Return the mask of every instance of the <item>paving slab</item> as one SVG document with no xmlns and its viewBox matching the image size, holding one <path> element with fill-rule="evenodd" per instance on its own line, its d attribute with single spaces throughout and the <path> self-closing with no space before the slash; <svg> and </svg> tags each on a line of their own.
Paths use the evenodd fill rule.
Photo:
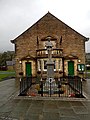
<svg viewBox="0 0 90 120">
<path fill-rule="evenodd" d="M 78 106 L 76 107 L 77 106 L 73 107 L 73 109 L 76 114 L 89 114 L 87 108 L 84 106 Z"/>
<path fill-rule="evenodd" d="M 80 101 L 70 101 L 70 104 L 73 106 L 80 106 L 78 107 L 83 106 L 85 105 Z"/>
<path fill-rule="evenodd" d="M 50 112 L 44 112 L 43 115 L 43 120 L 59 120 L 60 118 L 60 117 L 59 113 L 57 113 L 53 111 L 52 113 Z"/>
<path fill-rule="evenodd" d="M 59 101 L 58 99 L 57 104 L 59 108 L 61 108 L 65 107 L 66 108 L 70 108 L 71 106 L 69 101 L 60 101 L 62 100 Z"/>
<path fill-rule="evenodd" d="M 60 108 L 59 111 L 60 116 L 63 117 L 68 116 L 66 117 L 71 116 L 72 117 L 76 115 L 73 109 L 71 108 L 67 108 L 63 107 L 65 108 Z"/>
<path fill-rule="evenodd" d="M 68 117 L 60 117 L 60 120 L 81 120 L 79 118 L 70 116 L 66 116 Z"/>
<path fill-rule="evenodd" d="M 87 114 L 78 114 L 77 117 L 78 119 L 83 120 L 90 120 L 90 112 L 87 116 Z"/>
</svg>

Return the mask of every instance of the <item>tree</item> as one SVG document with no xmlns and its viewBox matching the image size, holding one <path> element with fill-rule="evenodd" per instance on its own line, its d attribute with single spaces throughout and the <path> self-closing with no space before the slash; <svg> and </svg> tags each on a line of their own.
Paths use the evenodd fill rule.
<svg viewBox="0 0 90 120">
<path fill-rule="evenodd" d="M 0 66 L 6 66 L 6 61 L 12 61 L 12 58 L 13 60 L 15 55 L 14 51 L 6 51 L 8 52 L 0 53 Z"/>
</svg>

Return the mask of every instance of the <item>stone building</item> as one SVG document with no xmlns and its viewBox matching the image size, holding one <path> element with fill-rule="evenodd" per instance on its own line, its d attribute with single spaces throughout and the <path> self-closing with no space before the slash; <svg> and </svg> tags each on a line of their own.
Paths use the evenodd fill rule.
<svg viewBox="0 0 90 120">
<path fill-rule="evenodd" d="M 74 76 L 75 75 L 79 75 L 80 71 L 80 70 L 84 71 L 85 59 L 85 42 L 88 41 L 88 38 L 87 38 L 76 31 L 70 27 L 60 20 L 50 13 L 49 12 L 45 15 L 33 25 L 28 29 L 16 38 L 13 40 L 10 41 L 15 44 L 15 63 L 16 63 L 15 67 L 16 73 L 16 77 L 19 77 L 19 73 L 22 72 L 24 76 L 31 76 L 35 77 L 39 74 L 44 78 L 46 77 L 47 69 L 46 63 L 48 58 L 47 57 L 47 51 L 45 46 L 46 40 L 47 42 L 47 37 L 50 37 L 51 41 L 53 45 L 52 55 L 52 59 L 54 63 L 54 77 L 58 77 L 68 75 Z"/>
<path fill-rule="evenodd" d="M 6 61 L 7 70 L 12 70 L 13 72 L 14 68 L 15 62 L 14 60 L 10 61 Z"/>
</svg>

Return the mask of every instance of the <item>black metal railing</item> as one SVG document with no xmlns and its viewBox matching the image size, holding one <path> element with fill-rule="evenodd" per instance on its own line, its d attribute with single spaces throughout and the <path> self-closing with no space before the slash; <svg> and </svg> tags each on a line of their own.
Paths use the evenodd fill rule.
<svg viewBox="0 0 90 120">
<path fill-rule="evenodd" d="M 78 76 L 68 76 L 68 84 L 72 89 L 73 90 L 76 97 L 83 97 L 82 92 L 82 78 Z"/>
<path fill-rule="evenodd" d="M 57 80 L 55 80 L 55 84 L 52 84 L 50 81 L 47 86 L 46 81 L 40 81 L 40 91 L 39 89 L 38 93 L 41 94 L 42 98 L 43 96 L 48 97 L 55 97 L 53 96 L 57 97 L 55 96 L 60 97 L 79 97 L 77 98 L 82 97 L 83 97 L 82 86 L 82 79 L 80 77 L 76 76 L 72 77 L 73 76 L 69 76 L 65 77 L 63 79 L 63 77 Z"/>
<path fill-rule="evenodd" d="M 27 94 L 27 90 L 31 87 L 32 83 L 32 77 L 24 77 L 20 78 L 20 92 L 19 96 L 25 96 Z"/>
<path fill-rule="evenodd" d="M 54 80 L 54 83 L 53 80 L 51 80 L 48 82 L 44 81 L 46 80 L 41 80 L 40 83 L 40 89 L 38 90 L 38 94 L 39 94 L 43 97 L 76 97 L 81 98 L 85 96 L 83 96 L 82 83 L 82 78 L 81 78 L 77 76 L 65 76 L 67 77 L 62 77 L 59 79 Z M 20 92 L 19 96 L 26 96 L 27 94 L 27 92 L 32 85 L 33 85 L 32 82 L 32 77 L 23 77 L 21 78 L 20 79 Z"/>
</svg>

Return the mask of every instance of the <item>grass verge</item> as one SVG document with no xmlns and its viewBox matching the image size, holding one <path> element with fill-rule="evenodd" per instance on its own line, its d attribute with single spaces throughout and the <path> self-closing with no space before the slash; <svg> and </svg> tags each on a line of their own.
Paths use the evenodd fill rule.
<svg viewBox="0 0 90 120">
<path fill-rule="evenodd" d="M 15 72 L 13 71 L 0 71 L 0 81 L 4 80 L 15 77 Z"/>
</svg>

